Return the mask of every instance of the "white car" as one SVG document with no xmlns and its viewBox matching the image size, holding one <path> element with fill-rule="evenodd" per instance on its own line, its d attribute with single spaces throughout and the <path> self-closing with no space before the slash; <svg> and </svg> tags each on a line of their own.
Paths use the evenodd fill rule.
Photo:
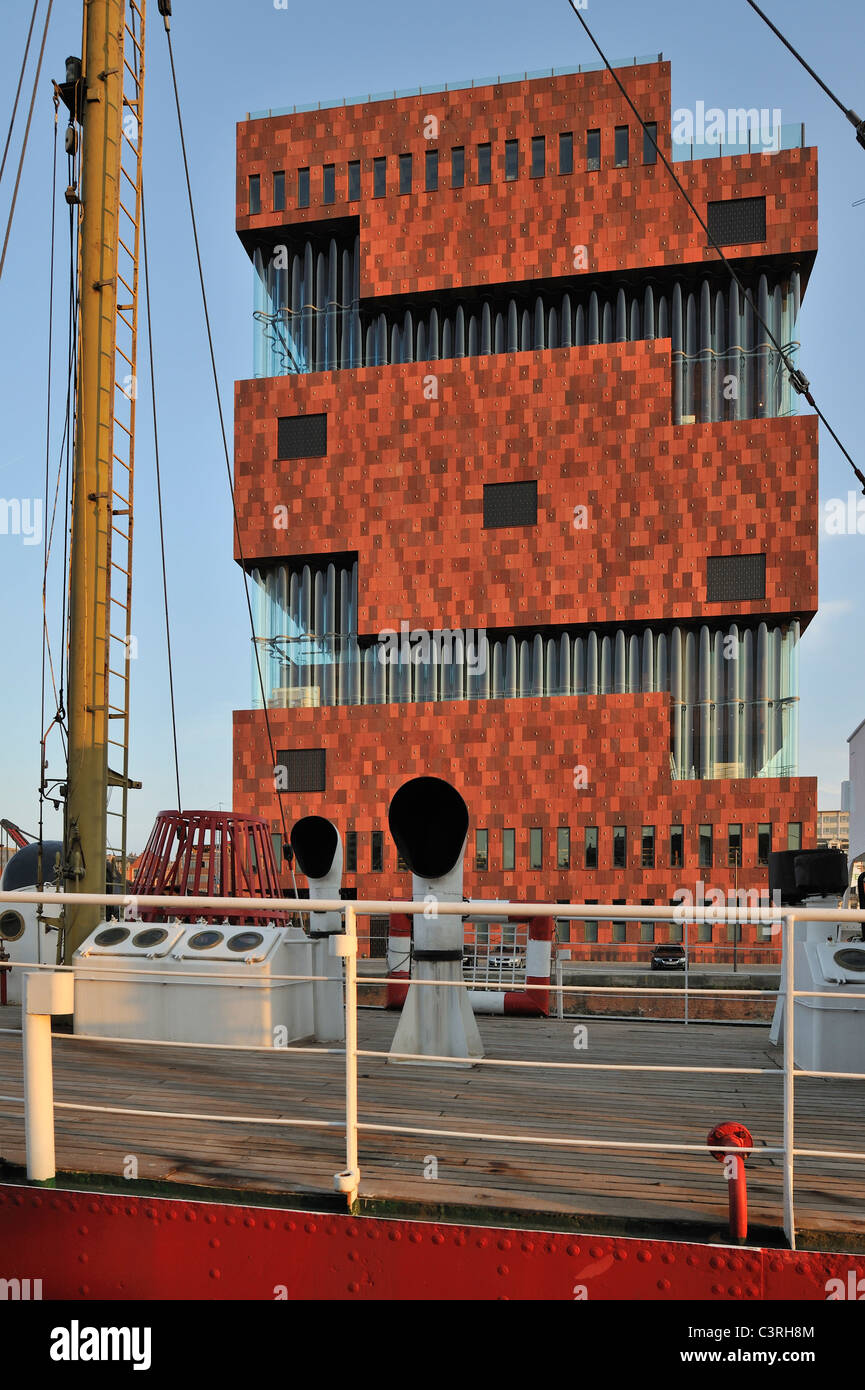
<svg viewBox="0 0 865 1390">
<path fill-rule="evenodd" d="M 515 970 L 526 967 L 526 953 L 516 950 L 501 949 L 491 953 L 488 957 L 488 963 L 491 968 L 506 970 Z"/>
</svg>

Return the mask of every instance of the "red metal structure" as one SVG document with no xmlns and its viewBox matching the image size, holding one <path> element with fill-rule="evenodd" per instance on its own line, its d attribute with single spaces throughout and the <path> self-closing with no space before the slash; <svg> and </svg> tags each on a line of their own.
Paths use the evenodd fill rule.
<svg viewBox="0 0 865 1390">
<path fill-rule="evenodd" d="M 762 1300 L 826 1301 L 829 1279 L 860 1279 L 865 1270 L 865 1257 L 848 1253 L 745 1248 L 602 1235 L 335 1215 L 318 1212 L 77 1191 L 35 1191 L 19 1185 L 0 1185 L 0 1222 L 6 1271 L 25 1270 L 42 1281 L 43 1299 L 106 1300 L 151 1299 L 296 1299 L 373 1300 L 623 1300 L 754 1302 Z"/>
<path fill-rule="evenodd" d="M 7 819 L 2 819 L 0 822 L 0 830 L 4 831 L 15 844 L 20 849 L 26 848 L 30 842 L 21 830 L 14 823 Z"/>
<path fill-rule="evenodd" d="M 132 889 L 133 894 L 266 898 L 281 897 L 279 878 L 268 822 L 261 817 L 206 811 L 161 811 L 141 857 Z M 218 920 L 238 924 L 288 920 L 288 915 L 269 912 L 227 913 L 219 909 L 196 909 L 187 920 Z M 150 921 L 165 914 L 152 908 L 141 910 L 141 920 Z"/>
</svg>

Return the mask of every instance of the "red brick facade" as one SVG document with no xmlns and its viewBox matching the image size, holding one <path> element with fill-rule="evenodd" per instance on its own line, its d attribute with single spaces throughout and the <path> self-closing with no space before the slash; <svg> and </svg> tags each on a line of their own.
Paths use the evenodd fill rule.
<svg viewBox="0 0 865 1390">
<path fill-rule="evenodd" d="M 524 628 L 558 624 L 710 622 L 755 615 L 807 622 L 816 610 L 817 430 L 812 417 L 673 426 L 670 342 L 662 339 L 313 373 L 237 383 L 235 430 L 237 502 L 246 561 L 357 552 L 361 636 L 392 628 Z M 358 872 L 344 879 L 359 897 L 403 895 L 410 889 L 387 831 L 387 803 L 404 779 L 423 773 L 446 777 L 463 793 L 472 816 L 465 889 L 471 896 L 665 903 L 680 887 L 765 888 L 767 870 L 757 862 L 757 825 L 771 822 L 773 849 L 786 848 L 788 824 L 801 824 L 805 846 L 815 843 L 816 779 L 671 780 L 668 698 L 644 694 L 272 710 L 275 748 L 326 748 L 327 791 L 289 799 L 289 819 L 316 812 L 359 834 Z M 572 282 L 574 245 L 586 245 L 590 274 L 718 261 L 662 164 L 641 164 L 642 136 L 607 74 L 584 74 L 241 123 L 238 129 L 238 230 L 246 244 L 297 224 L 359 218 L 362 299 L 513 282 Z M 766 242 L 724 249 L 743 264 L 796 262 L 805 279 L 816 249 L 817 169 L 813 150 L 676 165 L 698 207 L 722 197 L 766 195 Z M 276 829 L 279 814 L 262 713 L 240 711 L 234 729 L 234 809 L 270 816 Z M 706 556 L 758 552 L 767 554 L 765 600 L 707 606 Z M 538 483 L 538 526 L 483 530 L 483 485 L 531 477 Z M 327 457 L 288 462 L 277 460 L 277 419 L 318 412 L 328 416 Z M 626 84 L 645 118 L 657 121 L 661 148 L 669 147 L 669 66 L 661 63 L 625 71 Z M 466 187 L 454 191 L 443 163 L 437 193 L 423 193 L 424 121 L 432 114 L 440 124 L 436 148 L 466 147 Z M 561 130 L 574 134 L 574 174 L 532 179 L 528 167 L 530 137 L 546 135 L 550 169 Z M 471 173 L 475 145 L 488 139 L 492 143 L 493 183 L 477 187 Z M 631 167 L 613 168 L 613 126 L 631 125 Z M 414 152 L 413 193 L 397 193 L 396 155 Z M 504 182 L 504 140 L 521 140 L 520 177 Z M 602 129 L 601 170 L 585 169 L 586 130 Z M 612 826 L 628 827 L 627 867 L 612 867 Z M 697 863 L 698 825 L 714 826 L 713 866 Z M 599 868 L 584 869 L 584 827 L 599 827 Z M 372 161 L 389 155 L 387 196 L 372 198 Z M 726 863 L 730 824 L 744 827 L 739 874 Z M 670 864 L 669 828 L 685 825 L 685 865 Z M 347 203 L 347 160 L 361 160 L 361 201 Z M 556 869 L 556 829 L 571 830 L 571 868 Z M 475 829 L 489 830 L 489 869 L 474 870 Z M 641 867 L 641 827 L 655 826 L 655 867 Z M 543 868 L 529 870 L 528 832 L 543 829 Z M 502 870 L 502 830 L 516 830 L 516 869 Z M 271 210 L 272 173 L 285 171 L 286 212 Z M 296 209 L 297 169 L 311 169 L 310 207 Z M 384 871 L 370 872 L 371 832 L 384 831 Z M 321 165 L 335 164 L 335 202 L 322 204 Z M 261 176 L 261 214 L 248 216 L 248 177 Z M 576 765 L 586 767 L 587 787 L 574 787 Z M 586 526 L 574 527 L 574 507 L 586 507 Z M 640 941 L 640 924 L 628 924 L 627 941 Z"/>
</svg>

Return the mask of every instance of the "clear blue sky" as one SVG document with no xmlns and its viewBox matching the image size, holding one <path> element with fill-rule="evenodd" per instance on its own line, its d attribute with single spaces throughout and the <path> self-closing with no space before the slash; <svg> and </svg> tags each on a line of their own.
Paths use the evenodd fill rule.
<svg viewBox="0 0 865 1390">
<path fill-rule="evenodd" d="M 437 0 L 436 5 L 336 0 L 326 6 L 290 0 L 283 10 L 269 0 L 175 0 L 174 39 L 222 387 L 230 422 L 234 379 L 252 374 L 252 274 L 234 231 L 235 122 L 251 110 L 453 79 L 580 63 L 595 57 L 566 0 Z M 198 295 L 161 21 L 151 0 L 144 141 L 169 569 L 172 601 L 184 802 L 207 808 L 231 803 L 231 710 L 249 704 L 249 635 L 240 574 L 232 559 L 230 509 Z M 590 0 L 586 16 L 611 58 L 662 51 L 672 63 L 673 107 L 781 107 L 784 122 L 801 121 L 820 154 L 820 252 L 800 319 L 801 361 L 825 412 L 865 472 L 860 325 L 865 307 L 865 204 L 865 155 L 845 119 L 742 0 L 719 7 L 704 0 Z M 66 55 L 81 52 L 79 4 L 63 0 L 55 8 L 14 231 L 0 292 L 5 347 L 0 385 L 0 497 L 37 497 L 42 493 L 52 125 L 50 76 L 63 78 Z M 865 715 L 862 560 L 865 536 L 821 538 L 821 611 L 802 642 L 800 772 L 820 778 L 820 805 L 836 806 L 847 763 L 846 737 Z M 134 628 L 141 653 L 134 669 L 132 771 L 145 785 L 132 799 L 130 847 L 141 848 L 156 811 L 174 803 L 151 442 L 144 409 L 138 449 Z M 35 829 L 38 778 L 41 548 L 0 534 L 0 587 L 3 639 L 0 691 L 0 814 Z M 839 95 L 865 115 L 865 13 L 860 0 L 765 1 L 764 7 Z M 5 4 L 0 13 L 0 133 L 5 137 L 30 6 Z M 844 497 L 856 481 L 826 435 L 821 447 L 821 498 Z M 0 196 L 3 223 L 12 182 L 7 168 Z M 143 406 L 150 386 L 142 367 Z M 61 772 L 56 743 L 51 771 Z"/>
</svg>

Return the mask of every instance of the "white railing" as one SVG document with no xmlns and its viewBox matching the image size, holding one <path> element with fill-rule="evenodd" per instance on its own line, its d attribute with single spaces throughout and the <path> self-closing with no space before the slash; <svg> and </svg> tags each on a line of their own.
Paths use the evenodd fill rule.
<svg viewBox="0 0 865 1390">
<path fill-rule="evenodd" d="M 12 961 L 10 967 L 32 973 L 23 1004 L 22 1030 L 0 1029 L 24 1036 L 24 1095 L 0 1095 L 0 1102 L 24 1104 L 28 1179 L 43 1182 L 55 1176 L 54 1109 L 141 1117 L 313 1129 L 345 1129 L 345 1169 L 334 1176 L 334 1187 L 354 1205 L 360 1184 L 359 1134 L 384 1133 L 535 1146 L 668 1153 L 707 1153 L 706 1144 L 529 1135 L 361 1121 L 358 1110 L 358 1059 L 453 1063 L 454 1057 L 363 1049 L 358 1044 L 357 916 L 430 913 L 430 901 L 315 899 L 314 911 L 340 911 L 345 931 L 333 937 L 335 952 L 345 960 L 345 1046 L 309 1045 L 268 1046 L 181 1042 L 75 1034 L 75 1040 L 250 1052 L 345 1055 L 345 1122 L 121 1107 L 54 1100 L 50 1040 L 51 1012 L 70 1012 L 72 993 L 65 978 L 74 968 Z M 796 1157 L 863 1162 L 865 1152 L 795 1147 L 794 1000 L 801 998 L 837 998 L 837 992 L 796 990 L 794 986 L 793 924 L 798 920 L 864 924 L 865 911 L 803 907 L 723 908 L 664 908 L 618 904 L 495 903 L 496 917 L 549 917 L 555 919 L 755 924 L 782 929 L 783 965 L 783 1143 L 775 1146 L 713 1146 L 713 1153 L 777 1155 L 783 1158 L 783 1227 L 791 1249 L 795 1249 L 794 1168 Z M 474 1057 L 470 1065 L 548 1070 L 717 1075 L 776 1075 L 779 1067 L 696 1066 L 676 1064 L 568 1062 Z M 167 916 L 179 912 L 178 897 L 0 892 L 0 904 L 76 902 L 128 910 L 134 916 L 140 906 L 164 910 Z M 310 912 L 311 900 L 189 897 L 182 898 L 184 916 L 203 910 L 237 914 L 255 911 Z M 561 998 L 566 994 L 669 995 L 675 987 L 571 985 L 554 985 Z M 691 996 L 776 996 L 775 989 L 690 988 Z M 413 987 L 499 989 L 499 984 L 411 979 Z M 865 1074 L 798 1069 L 798 1076 L 864 1081 Z M 436 914 L 468 916 L 478 903 L 437 903 Z M 314 981 L 328 976 L 273 974 L 268 981 Z M 209 972 L 184 970 L 161 977 L 176 983 Z M 362 986 L 390 983 L 387 976 L 363 976 Z M 844 999 L 865 1000 L 865 994 L 844 990 Z M 220 980 L 247 977 L 220 973 Z M 120 964 L 110 972 L 115 977 L 124 973 Z M 513 989 L 527 989 L 527 984 L 514 982 Z M 157 969 L 148 978 L 161 978 Z"/>
</svg>

